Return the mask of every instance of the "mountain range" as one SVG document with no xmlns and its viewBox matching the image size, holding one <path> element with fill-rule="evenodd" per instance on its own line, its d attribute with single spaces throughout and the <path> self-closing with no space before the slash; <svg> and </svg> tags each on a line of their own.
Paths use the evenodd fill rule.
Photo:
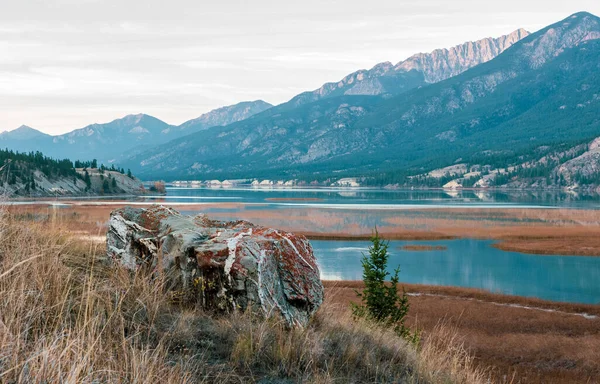
<svg viewBox="0 0 600 384">
<path fill-rule="evenodd" d="M 222 126 L 246 119 L 273 106 L 261 100 L 251 102 L 243 102 L 238 104 L 217 109 L 177 126 L 170 125 L 154 117 L 145 114 L 129 115 L 106 124 L 93 124 L 62 135 L 53 136 L 45 134 L 30 127 L 22 126 L 12 131 L 0 133 L 0 148 L 8 148 L 24 152 L 35 151 L 42 151 L 45 155 L 57 158 L 84 159 L 96 158 L 102 163 L 112 163 L 122 161 L 124 154 L 131 155 L 177 138 L 215 126 Z"/>
<path fill-rule="evenodd" d="M 351 176 L 370 176 L 384 180 L 416 175 L 457 164 L 512 168 L 530 162 L 532 154 L 561 153 L 564 146 L 578 148 L 600 136 L 600 18 L 582 11 L 532 34 L 522 29 L 496 39 L 489 38 L 425 54 L 418 54 L 396 64 L 381 63 L 371 69 L 354 72 L 338 82 L 326 84 L 314 91 L 305 92 L 278 106 L 272 106 L 264 102 L 242 103 L 231 109 L 225 108 L 175 127 L 145 115 L 130 116 L 107 125 L 94 125 L 50 140 L 66 156 L 78 158 L 85 153 L 65 150 L 65 143 L 72 139 L 85 144 L 88 156 L 104 144 L 95 146 L 102 134 L 119 142 L 135 137 L 128 150 L 111 144 L 115 152 L 104 158 L 114 159 L 143 178 L 185 179 L 239 178 L 252 177 L 321 178 Z M 9 141 L 37 145 L 49 138 L 23 127 L 10 133 L 10 141 L 0 134 L 0 146 Z M 117 157 L 124 150 L 130 155 L 127 159 Z"/>
<path fill-rule="evenodd" d="M 357 175 L 396 170 L 411 170 L 416 173 L 453 164 L 458 161 L 490 161 L 487 157 L 501 155 L 507 159 L 529 152 L 540 146 L 592 139 L 600 134 L 598 122 L 600 83 L 598 78 L 599 56 L 600 19 L 588 13 L 579 13 L 530 35 L 520 32 L 513 34 L 514 38 L 523 37 L 492 59 L 471 68 L 439 82 L 417 86 L 394 95 L 346 95 L 325 97 L 312 102 L 298 103 L 296 99 L 234 124 L 193 134 L 133 157 L 128 164 L 143 176 L 176 177 L 227 177 L 260 176 L 297 177 L 301 175 Z M 418 72 L 414 69 L 403 74 Z"/>
<path fill-rule="evenodd" d="M 348 75 L 338 82 L 328 83 L 316 90 L 303 93 L 295 97 L 290 102 L 293 106 L 316 101 L 325 98 L 346 95 L 396 95 L 421 86 L 438 82 L 457 75 L 475 66 L 493 59 L 512 45 L 530 34 L 522 28 L 507 35 L 496 38 L 486 38 L 473 42 L 469 42 L 447 49 L 438 49 L 430 53 L 422 53 L 416 54 L 394 65 L 390 62 L 379 63 L 369 70 L 360 70 Z"/>
</svg>

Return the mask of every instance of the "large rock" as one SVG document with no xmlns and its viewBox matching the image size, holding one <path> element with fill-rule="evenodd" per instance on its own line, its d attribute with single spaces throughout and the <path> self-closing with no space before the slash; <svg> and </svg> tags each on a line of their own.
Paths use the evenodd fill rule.
<svg viewBox="0 0 600 384">
<path fill-rule="evenodd" d="M 193 299 L 208 309 L 244 309 L 251 306 L 262 308 L 267 316 L 280 315 L 291 325 L 305 325 L 323 301 L 323 288 L 317 263 L 310 244 L 306 238 L 274 229 L 256 226 L 245 221 L 229 222 L 212 221 L 203 215 L 193 217 L 183 215 L 172 209 L 159 206 L 153 206 L 146 209 L 126 207 L 112 212 L 107 237 L 107 255 L 113 260 L 129 269 L 149 268 L 157 274 L 165 273 L 169 290 L 191 293 Z"/>
</svg>

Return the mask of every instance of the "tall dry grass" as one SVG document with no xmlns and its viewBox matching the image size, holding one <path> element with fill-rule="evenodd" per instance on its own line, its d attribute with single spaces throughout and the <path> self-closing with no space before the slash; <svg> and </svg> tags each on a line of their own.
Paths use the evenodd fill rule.
<svg viewBox="0 0 600 384">
<path fill-rule="evenodd" d="M 473 367 L 470 356 L 447 334 L 429 337 L 418 351 L 389 330 L 351 319 L 348 309 L 325 304 L 306 329 L 287 329 L 281 321 L 265 319 L 251 312 L 226 315 L 206 313 L 197 308 L 174 304 L 159 278 L 152 279 L 142 272 L 133 274 L 123 269 L 109 267 L 103 262 L 104 246 L 71 237 L 50 220 L 36 222 L 12 216 L 2 210 L 0 225 L 0 383 L 170 383 L 203 382 L 234 383 L 284 379 L 288 382 L 347 383 L 407 382 L 412 383 L 481 383 L 487 376 Z"/>
<path fill-rule="evenodd" d="M 0 249 L 0 382 L 66 383 L 109 382 L 152 383 L 157 382 L 173 383 L 192 382 L 184 361 L 168 364 L 165 345 L 154 324 L 166 303 L 159 285 L 150 284 L 142 275 L 131 276 L 120 270 L 109 271 L 100 264 L 96 256 L 100 254 L 95 245 L 77 243 L 49 228 L 44 228 L 44 223 L 16 222 L 5 214 L 2 223 Z"/>
</svg>

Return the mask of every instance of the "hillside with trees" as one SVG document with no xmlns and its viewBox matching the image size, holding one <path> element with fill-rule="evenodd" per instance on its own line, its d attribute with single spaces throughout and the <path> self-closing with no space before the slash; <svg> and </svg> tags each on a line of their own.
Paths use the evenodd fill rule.
<svg viewBox="0 0 600 384">
<path fill-rule="evenodd" d="M 46 156 L 39 152 L 22 153 L 9 150 L 0 150 L 0 193 L 6 197 L 33 197 L 56 196 L 101 195 L 119 195 L 140 194 L 145 192 L 141 182 L 132 175 L 130 170 L 118 169 L 113 166 L 109 168 L 103 165 L 98 166 L 97 160 L 87 161 L 73 161 L 66 159 L 58 160 Z"/>
</svg>

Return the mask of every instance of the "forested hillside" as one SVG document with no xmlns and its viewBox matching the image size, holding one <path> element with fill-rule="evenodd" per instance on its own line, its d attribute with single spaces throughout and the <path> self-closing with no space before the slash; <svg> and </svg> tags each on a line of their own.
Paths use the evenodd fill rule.
<svg viewBox="0 0 600 384">
<path fill-rule="evenodd" d="M 212 179 L 254 177 L 291 179 L 309 177 L 319 179 L 366 176 L 401 179 L 461 163 L 486 166 L 493 162 L 505 167 L 517 167 L 528 160 L 537 160 L 540 148 L 559 153 L 565 145 L 570 147 L 590 142 L 600 135 L 600 18 L 583 11 L 520 40 L 495 58 L 446 80 L 407 91 L 396 96 L 353 96 L 331 97 L 298 106 L 285 104 L 229 126 L 190 135 L 135 156 L 126 164 L 144 177 Z"/>
<path fill-rule="evenodd" d="M 78 161 L 74 163 L 67 159 L 58 160 L 45 156 L 40 152 L 21 153 L 10 150 L 0 150 L 0 191 L 5 197 L 20 196 L 30 197 L 73 195 L 120 194 L 138 194 L 144 192 L 141 182 L 134 177 L 129 170 L 126 174 L 124 169 L 108 168 L 102 165 L 98 168 L 96 160 L 84 162 Z"/>
</svg>

